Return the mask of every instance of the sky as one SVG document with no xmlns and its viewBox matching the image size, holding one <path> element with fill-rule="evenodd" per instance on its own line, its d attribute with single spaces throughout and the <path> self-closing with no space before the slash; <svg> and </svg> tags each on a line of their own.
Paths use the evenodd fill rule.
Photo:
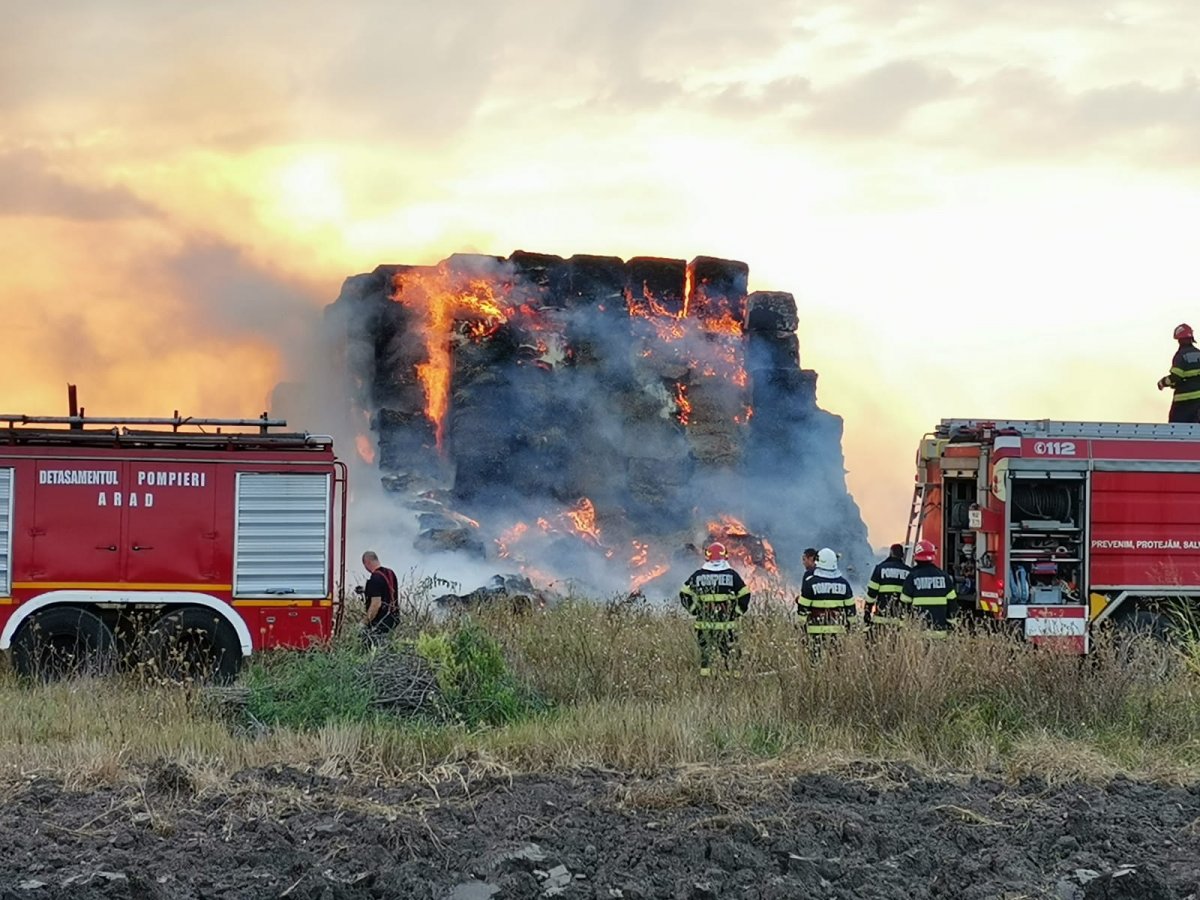
<svg viewBox="0 0 1200 900">
<path fill-rule="evenodd" d="M 278 380 L 319 376 L 327 362 L 303 353 L 313 322 L 347 276 L 390 262 L 433 263 L 455 251 L 725 257 L 748 262 L 752 289 L 792 291 L 799 305 L 802 365 L 818 370 L 820 406 L 844 417 L 847 477 L 877 546 L 903 537 L 918 439 L 944 417 L 1165 421 L 1169 398 L 1154 387 L 1169 366 L 1175 324 L 1200 320 L 1196 235 L 1200 233 L 1200 20 L 1191 1 L 966 0 L 815 2 L 800 0 L 516 0 L 162 3 L 158 0 L 0 0 L 0 323 L 0 412 L 62 414 L 70 381 L 90 414 L 258 416 Z"/>
</svg>

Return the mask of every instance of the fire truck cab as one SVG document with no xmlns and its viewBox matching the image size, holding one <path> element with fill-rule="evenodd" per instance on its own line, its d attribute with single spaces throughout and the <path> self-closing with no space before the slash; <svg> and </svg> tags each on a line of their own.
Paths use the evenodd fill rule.
<svg viewBox="0 0 1200 900">
<path fill-rule="evenodd" d="M 335 589 L 344 579 L 346 468 L 335 456 L 330 437 L 277 431 L 287 423 L 268 419 L 104 419 L 79 415 L 58 418 L 0 415 L 0 650 L 10 651 L 14 668 L 23 675 L 54 675 L 68 669 L 93 671 L 119 664 L 156 665 L 183 677 L 231 679 L 245 657 L 261 649 L 326 640 L 332 631 Z"/>
<path fill-rule="evenodd" d="M 1200 425 L 945 419 L 921 441 L 907 546 L 924 537 L 938 546 L 938 564 L 957 579 L 960 612 L 1013 623 L 1032 643 L 1055 645 L 1086 654 L 1094 627 L 1103 622 L 1162 635 L 1170 625 L 1165 603 L 1200 603 Z"/>
</svg>

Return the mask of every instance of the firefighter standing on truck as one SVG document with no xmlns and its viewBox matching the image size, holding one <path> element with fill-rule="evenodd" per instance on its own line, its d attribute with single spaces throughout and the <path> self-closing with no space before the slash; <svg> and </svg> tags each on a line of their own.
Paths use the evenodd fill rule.
<svg viewBox="0 0 1200 900">
<path fill-rule="evenodd" d="M 837 556 L 831 548 L 823 548 L 817 554 L 816 565 L 811 574 L 804 577 L 800 595 L 797 599 L 797 612 L 803 618 L 806 633 L 813 642 L 814 653 L 818 650 L 821 643 L 833 636 L 848 633 L 850 623 L 858 613 L 852 587 L 838 570 Z"/>
<path fill-rule="evenodd" d="M 1194 334 L 1190 325 L 1184 323 L 1176 326 L 1173 335 L 1180 345 L 1173 358 L 1170 373 L 1158 381 L 1157 386 L 1159 390 L 1169 387 L 1173 388 L 1174 393 L 1168 416 L 1169 423 L 1200 423 L 1200 351 L 1194 343 Z"/>
<path fill-rule="evenodd" d="M 900 595 L 904 584 L 910 572 L 910 567 L 903 561 L 904 545 L 896 543 L 889 548 L 889 556 L 875 566 L 866 588 L 868 602 L 864 614 L 864 623 L 884 626 L 897 624 L 901 621 Z M 872 600 L 875 607 L 872 611 Z"/>
<path fill-rule="evenodd" d="M 729 565 L 727 549 L 723 543 L 714 541 L 705 548 L 705 564 L 687 578 L 679 594 L 681 604 L 694 618 L 694 627 L 700 651 L 700 676 L 711 676 L 714 649 L 719 653 L 727 668 L 734 648 L 738 620 L 749 610 L 750 590 L 738 572 Z"/>
<path fill-rule="evenodd" d="M 929 540 L 919 540 L 914 547 L 914 565 L 904 582 L 899 597 L 901 604 L 911 615 L 919 620 L 924 620 L 935 633 L 943 634 L 947 631 L 949 622 L 949 606 L 957 598 L 953 579 L 933 562 L 937 547 Z"/>
</svg>

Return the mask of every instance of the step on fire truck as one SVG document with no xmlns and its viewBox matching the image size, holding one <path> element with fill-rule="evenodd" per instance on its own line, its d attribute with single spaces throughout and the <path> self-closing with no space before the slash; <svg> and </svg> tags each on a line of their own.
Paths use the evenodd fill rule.
<svg viewBox="0 0 1200 900">
<path fill-rule="evenodd" d="M 282 432 L 284 421 L 261 419 L 94 418 L 76 412 L 72 393 L 72 415 L 58 418 L 0 414 L 0 650 L 9 650 L 14 668 L 23 675 L 41 676 L 107 669 L 118 663 L 159 666 L 174 677 L 230 679 L 245 657 L 264 648 L 305 646 L 328 638 L 332 629 L 336 586 L 343 584 L 347 473 L 326 436 Z"/>
<path fill-rule="evenodd" d="M 1086 654 L 1094 628 L 1102 623 L 1163 635 L 1172 624 L 1167 604 L 1200 602 L 1200 425 L 946 419 L 922 440 L 917 456 L 916 486 L 906 542 L 909 549 L 917 539 L 931 539 L 939 549 L 937 563 L 958 579 L 961 611 L 1013 623 L 1033 644 L 1052 644 Z"/>
</svg>

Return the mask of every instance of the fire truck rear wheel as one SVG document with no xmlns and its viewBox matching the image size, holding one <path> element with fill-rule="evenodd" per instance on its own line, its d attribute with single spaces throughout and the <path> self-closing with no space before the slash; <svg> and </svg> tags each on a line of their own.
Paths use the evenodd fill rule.
<svg viewBox="0 0 1200 900">
<path fill-rule="evenodd" d="M 147 663 L 161 676 L 177 681 L 228 683 L 236 677 L 242 663 L 242 649 L 237 633 L 229 622 L 212 610 L 200 607 L 186 607 L 164 613 L 152 626 L 146 642 Z"/>
<path fill-rule="evenodd" d="M 17 630 L 11 645 L 14 668 L 19 675 L 48 681 L 80 675 L 101 675 L 110 673 L 116 665 L 116 642 L 111 630 L 98 616 L 86 609 L 69 606 L 56 606 L 35 612 Z"/>
</svg>

